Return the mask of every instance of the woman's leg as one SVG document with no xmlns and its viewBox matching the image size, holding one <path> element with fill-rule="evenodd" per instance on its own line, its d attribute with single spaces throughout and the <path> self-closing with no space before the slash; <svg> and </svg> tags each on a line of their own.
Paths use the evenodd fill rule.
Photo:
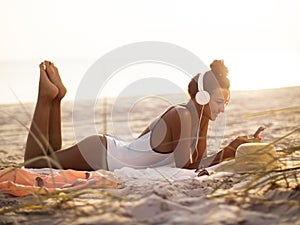
<svg viewBox="0 0 300 225">
<path fill-rule="evenodd" d="M 50 81 L 44 68 L 44 63 L 40 63 L 40 77 L 39 84 L 38 97 L 29 133 L 27 139 L 24 158 L 25 162 L 36 157 L 46 155 L 49 147 L 49 129 L 50 113 L 53 99 L 55 99 L 59 92 L 57 87 Z M 28 164 L 31 165 L 31 163 Z"/>
<path fill-rule="evenodd" d="M 48 61 L 45 62 L 47 70 L 46 69 L 49 80 L 57 87 L 59 92 L 55 98 L 52 102 L 51 110 L 50 110 L 49 131 L 49 143 L 51 147 L 54 151 L 61 149 L 62 145 L 62 141 L 61 122 L 61 101 L 62 99 L 65 95 L 67 91 L 60 78 L 58 70 L 54 65 L 54 64 Z"/>
<path fill-rule="evenodd" d="M 96 170 L 101 169 L 108 170 L 107 163 L 106 138 L 100 135 L 94 135 L 86 138 L 81 141 L 75 145 L 71 146 L 70 147 L 53 152 L 49 155 L 49 159 L 38 159 L 33 163 L 29 165 L 25 165 L 25 167 L 32 168 L 43 168 L 47 167 L 67 169 L 82 170 Z"/>
<path fill-rule="evenodd" d="M 75 145 L 64 149 L 60 149 L 61 143 L 61 116 L 60 101 L 66 93 L 66 90 L 61 81 L 56 67 L 51 63 L 46 61 L 47 73 L 43 68 L 43 64 L 40 65 L 40 78 L 38 99 L 26 145 L 25 156 L 25 161 L 40 156 L 49 155 L 50 161 L 46 159 L 39 159 L 25 165 L 25 167 L 38 168 L 48 167 L 81 170 L 88 170 L 107 169 L 106 152 L 106 139 L 104 136 L 94 135 L 86 138 Z M 49 144 L 50 143 L 55 151 L 48 154 Z M 57 73 L 52 73 L 52 68 Z"/>
</svg>

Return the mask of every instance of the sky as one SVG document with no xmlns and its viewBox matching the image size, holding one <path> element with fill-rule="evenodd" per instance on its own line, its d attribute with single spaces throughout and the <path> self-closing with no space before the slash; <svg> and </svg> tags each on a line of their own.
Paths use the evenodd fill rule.
<svg viewBox="0 0 300 225">
<path fill-rule="evenodd" d="M 145 41 L 158 41 L 171 43 L 182 47 L 194 53 L 208 65 L 215 59 L 224 59 L 225 63 L 229 69 L 229 76 L 232 90 L 247 90 L 284 87 L 300 85 L 300 75 L 297 70 L 300 63 L 300 0 L 253 0 L 249 1 L 231 0 L 188 0 L 150 0 L 112 0 L 108 1 L 94 0 L 81 1 L 77 0 L 0 0 L 0 102 L 14 101 L 13 91 L 21 101 L 34 101 L 37 93 L 38 77 L 37 65 L 44 59 L 48 59 L 56 63 L 60 70 L 62 77 L 69 91 L 68 98 L 73 99 L 78 86 L 86 70 L 98 59 L 105 54 L 117 48 L 131 43 Z M 114 81 L 112 86 L 122 88 L 123 82 Z M 186 86 L 187 80 L 177 82 Z M 159 67 L 155 70 L 159 73 Z"/>
</svg>

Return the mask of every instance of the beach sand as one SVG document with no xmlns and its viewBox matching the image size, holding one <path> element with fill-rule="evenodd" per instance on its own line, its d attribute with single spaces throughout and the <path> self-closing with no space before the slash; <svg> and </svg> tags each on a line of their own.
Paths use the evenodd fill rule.
<svg viewBox="0 0 300 225">
<path fill-rule="evenodd" d="M 179 172 L 175 169 L 169 171 L 168 168 L 133 170 L 128 167 L 115 171 L 120 183 L 118 189 L 91 190 L 77 195 L 61 193 L 53 197 L 37 197 L 33 196 L 20 198 L 0 194 L 0 205 L 2 209 L 0 216 L 0 224 L 250 224 L 300 224 L 300 205 L 299 170 L 290 171 L 286 173 L 286 179 L 282 178 L 275 182 L 277 172 L 265 175 L 234 175 L 226 173 L 213 173 L 209 176 L 196 177 L 194 171 L 187 171 Z M 210 143 L 209 150 L 214 153 L 218 148 L 226 145 L 237 136 L 253 134 L 260 125 L 267 128 L 262 134 L 263 141 L 268 143 L 278 140 L 275 145 L 278 154 L 284 155 L 281 151 L 289 148 L 290 152 L 296 150 L 289 159 L 299 162 L 300 130 L 280 140 L 278 139 L 300 127 L 300 87 L 250 91 L 232 91 L 230 103 L 226 110 L 226 128 L 216 129 L 222 122 L 216 122 L 210 129 L 212 137 L 220 135 L 224 137 L 222 142 L 218 140 Z M 129 140 L 137 136 L 149 123 L 154 118 L 166 109 L 171 104 L 161 98 L 152 97 L 138 102 L 129 111 L 124 107 L 136 100 L 121 101 L 125 104 L 114 105 L 114 100 L 108 99 L 105 108 L 103 100 L 96 104 L 95 127 L 99 133 L 109 133 L 120 137 Z M 23 163 L 24 146 L 34 107 L 34 103 L 1 105 L 0 124 L 0 167 L 6 167 Z M 73 102 L 64 102 L 62 106 L 63 146 L 67 146 L 76 142 L 72 118 Z M 271 179 L 259 184 L 266 176 Z M 253 185 L 255 181 L 257 186 L 245 186 L 249 182 Z M 175 95 L 167 97 L 177 99 Z M 82 125 L 86 120 L 82 119 Z M 113 111 L 113 120 L 111 117 Z"/>
</svg>

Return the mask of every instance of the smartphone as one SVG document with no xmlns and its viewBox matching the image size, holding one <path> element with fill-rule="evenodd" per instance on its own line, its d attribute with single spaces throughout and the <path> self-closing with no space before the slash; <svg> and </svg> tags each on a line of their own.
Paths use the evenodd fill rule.
<svg viewBox="0 0 300 225">
<path fill-rule="evenodd" d="M 265 130 L 265 127 L 260 126 L 253 135 L 254 138 L 258 137 L 261 132 Z"/>
</svg>

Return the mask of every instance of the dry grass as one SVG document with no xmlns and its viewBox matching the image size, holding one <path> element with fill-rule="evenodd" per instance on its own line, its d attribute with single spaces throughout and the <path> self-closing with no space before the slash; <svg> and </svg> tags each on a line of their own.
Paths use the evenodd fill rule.
<svg viewBox="0 0 300 225">
<path fill-rule="evenodd" d="M 89 216 L 96 212 L 112 212 L 115 210 L 120 210 L 119 204 L 126 199 L 113 194 L 109 191 L 104 189 L 97 189 L 90 187 L 86 187 L 82 189 L 69 191 L 63 190 L 44 194 L 34 193 L 30 196 L 21 198 L 16 198 L 7 196 L 3 196 L 0 203 L 1 204 L 0 215 L 4 218 L 5 216 L 31 214 L 52 215 L 58 212 L 72 212 L 73 219 L 76 219 L 76 215 L 85 215 Z M 239 176 L 233 175 L 226 178 L 221 182 L 217 184 L 210 194 L 207 197 L 213 198 L 224 197 L 231 203 L 238 204 L 252 204 L 255 197 L 257 201 L 258 196 L 264 196 L 265 193 L 276 188 L 283 188 L 291 190 L 299 190 L 299 168 L 276 171 L 267 171 L 261 170 L 256 173 L 246 174 Z M 287 139 L 294 135 L 299 138 L 300 127 L 274 140 L 271 144 L 276 145 L 283 142 L 286 147 L 277 151 L 281 159 L 285 159 L 294 160 L 299 162 L 300 149 L 299 145 L 293 146 L 291 143 L 289 146 Z M 49 165 L 54 165 L 58 168 L 61 168 L 55 159 L 46 155 L 44 150 L 45 156 L 41 156 L 23 163 L 13 164 L 14 169 L 20 168 L 34 160 L 44 159 L 48 161 Z M 284 112 L 294 109 L 281 109 L 255 113 L 251 115 L 247 115 L 248 118 L 264 115 Z M 226 189 L 226 186 L 234 179 L 234 183 L 242 184 L 238 189 Z M 15 118 L 13 114 L 8 116 L 15 119 L 25 130 L 30 131 L 23 122 Z M 11 166 L 13 165 L 6 165 L 4 160 L 0 159 L 3 166 Z M 0 222 L 7 222 L 7 220 L 0 218 Z M 16 224 L 23 220 L 16 219 Z M 279 159 L 274 157 L 274 161 Z M 126 211 L 122 213 L 126 216 Z M 65 214 L 70 216 L 70 213 Z"/>
</svg>

